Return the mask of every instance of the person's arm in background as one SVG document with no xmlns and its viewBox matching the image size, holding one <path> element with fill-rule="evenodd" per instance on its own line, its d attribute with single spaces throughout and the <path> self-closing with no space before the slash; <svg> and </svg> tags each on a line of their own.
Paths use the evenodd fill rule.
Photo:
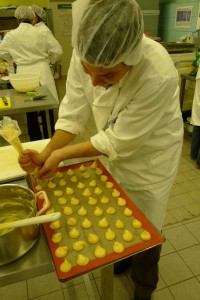
<svg viewBox="0 0 200 300">
<path fill-rule="evenodd" d="M 11 55 L 10 54 L 9 50 L 10 46 L 9 46 L 10 44 L 9 39 L 10 41 L 9 34 L 8 32 L 4 37 L 3 41 L 1 41 L 0 46 L 0 58 L 4 60 L 9 62 L 13 61 L 13 59 Z"/>
<path fill-rule="evenodd" d="M 60 60 L 63 54 L 63 51 L 61 46 L 50 31 L 48 32 L 47 30 L 46 35 L 47 45 L 47 49 L 48 59 L 50 63 L 54 64 Z"/>
</svg>

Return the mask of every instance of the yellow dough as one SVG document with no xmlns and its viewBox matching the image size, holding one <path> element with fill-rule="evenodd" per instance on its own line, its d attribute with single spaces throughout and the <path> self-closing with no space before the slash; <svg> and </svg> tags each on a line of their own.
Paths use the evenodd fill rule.
<svg viewBox="0 0 200 300">
<path fill-rule="evenodd" d="M 95 161 L 91 164 L 90 168 L 95 169 L 96 169 L 97 165 L 97 162 Z"/>
<path fill-rule="evenodd" d="M 104 172 L 99 168 L 96 168 L 95 173 L 95 174 L 100 175 Z"/>
<path fill-rule="evenodd" d="M 60 271 L 64 273 L 65 273 L 69 272 L 72 268 L 72 266 L 70 262 L 66 260 L 64 262 L 60 264 Z"/>
<path fill-rule="evenodd" d="M 40 185 L 36 185 L 35 188 L 37 191 L 41 191 L 42 190 L 42 186 Z"/>
<path fill-rule="evenodd" d="M 69 236 L 72 238 L 78 238 L 80 235 L 80 231 L 78 229 L 74 228 L 69 232 Z"/>
<path fill-rule="evenodd" d="M 82 170 L 82 172 L 86 170 L 85 166 L 82 164 L 79 169 L 81 172 Z"/>
<path fill-rule="evenodd" d="M 101 178 L 102 183 L 103 182 L 107 181 L 108 177 L 105 175 L 101 175 L 100 180 Z"/>
<path fill-rule="evenodd" d="M 92 222 L 86 218 L 82 221 L 81 226 L 86 229 L 93 227 L 92 226 Z"/>
<path fill-rule="evenodd" d="M 96 207 L 94 211 L 94 215 L 97 216 L 102 216 L 103 214 L 103 210 L 101 208 L 97 207 Z"/>
<path fill-rule="evenodd" d="M 60 232 L 56 233 L 55 232 L 52 236 L 52 242 L 58 244 L 56 243 L 60 243 L 62 239 L 62 233 Z"/>
<path fill-rule="evenodd" d="M 91 195 L 91 191 L 87 188 L 83 191 L 82 195 L 86 197 L 92 196 Z"/>
<path fill-rule="evenodd" d="M 74 190 L 72 188 L 68 187 L 66 189 L 66 193 L 67 195 L 71 195 L 74 194 Z"/>
<path fill-rule="evenodd" d="M 50 228 L 53 229 L 59 229 L 61 226 L 61 222 L 58 220 L 54 221 L 50 223 Z"/>
<path fill-rule="evenodd" d="M 67 255 L 68 248 L 65 246 L 62 246 L 58 247 L 55 251 L 55 256 L 59 258 L 61 258 Z"/>
<path fill-rule="evenodd" d="M 67 206 L 63 208 L 63 212 L 65 215 L 69 215 L 73 214 L 73 209 L 70 207 Z"/>
<path fill-rule="evenodd" d="M 124 247 L 122 243 L 118 242 L 114 242 L 113 247 L 113 252 L 118 253 L 122 253 L 124 251 Z"/>
<path fill-rule="evenodd" d="M 87 215 L 87 210 L 82 206 L 77 212 L 79 216 L 83 216 Z"/>
<path fill-rule="evenodd" d="M 71 205 L 75 206 L 79 204 L 79 202 L 80 202 L 78 198 L 74 197 L 72 197 L 70 201 Z"/>
<path fill-rule="evenodd" d="M 108 201 L 110 201 L 108 197 L 104 196 L 103 197 L 102 196 L 100 200 L 102 204 L 106 204 L 110 202 Z"/>
<path fill-rule="evenodd" d="M 81 189 L 85 188 L 85 184 L 81 182 L 79 182 L 77 186 L 77 188 Z"/>
<path fill-rule="evenodd" d="M 114 207 L 108 207 L 106 210 L 107 215 L 108 214 L 112 214 L 110 215 L 115 214 L 116 210 Z"/>
<path fill-rule="evenodd" d="M 120 197 L 119 197 L 117 201 L 118 206 L 125 206 L 126 204 L 126 200 Z"/>
<path fill-rule="evenodd" d="M 133 228 L 138 229 L 142 227 L 142 222 L 137 219 L 134 219 L 132 223 Z"/>
<path fill-rule="evenodd" d="M 64 193 L 60 190 L 55 190 L 54 192 L 54 196 L 56 196 L 61 197 L 63 194 Z"/>
<path fill-rule="evenodd" d="M 74 175 L 74 171 L 71 169 L 70 169 L 65 173 L 68 173 L 66 174 L 70 176 Z"/>
<path fill-rule="evenodd" d="M 105 238 L 110 241 L 115 239 L 115 235 L 116 236 L 114 231 L 112 231 L 109 227 L 105 233 Z"/>
<path fill-rule="evenodd" d="M 122 222 L 120 219 L 117 219 L 115 222 L 115 227 L 119 229 L 120 229 L 124 228 L 125 224 L 124 226 L 123 220 Z"/>
<path fill-rule="evenodd" d="M 91 233 L 88 235 L 88 242 L 92 244 L 94 244 L 98 242 L 99 240 L 99 236 L 95 234 Z"/>
<path fill-rule="evenodd" d="M 113 188 L 112 196 L 116 198 L 120 196 L 120 192 L 118 190 L 114 189 Z"/>
<path fill-rule="evenodd" d="M 94 190 L 94 192 L 97 196 L 98 195 L 102 194 L 102 189 L 98 187 L 97 186 Z"/>
<path fill-rule="evenodd" d="M 124 209 L 124 215 L 127 216 L 132 216 L 132 210 L 127 207 Z"/>
<path fill-rule="evenodd" d="M 45 199 L 44 198 L 44 194 L 42 193 L 40 194 L 39 194 L 38 198 L 41 200 Z"/>
<path fill-rule="evenodd" d="M 55 175 L 56 178 L 62 178 L 63 176 L 62 172 L 57 172 Z"/>
<path fill-rule="evenodd" d="M 56 187 L 56 184 L 53 182 L 51 180 L 48 184 L 48 186 L 51 190 L 52 189 Z"/>
<path fill-rule="evenodd" d="M 55 212 L 55 209 L 53 208 L 49 209 L 46 211 L 46 214 L 50 214 Z"/>
<path fill-rule="evenodd" d="M 66 180 L 64 179 L 60 179 L 59 184 L 58 182 L 59 186 L 65 186 L 66 184 Z"/>
<path fill-rule="evenodd" d="M 80 251 L 84 249 L 86 244 L 85 241 L 78 241 L 74 242 L 72 246 L 75 251 Z"/>
<path fill-rule="evenodd" d="M 89 197 L 88 204 L 91 205 L 96 205 L 97 203 L 97 199 L 92 197 Z"/>
<path fill-rule="evenodd" d="M 122 237 L 124 241 L 125 241 L 129 242 L 133 240 L 133 234 L 128 230 L 124 230 Z"/>
<path fill-rule="evenodd" d="M 70 179 L 70 181 L 74 183 L 78 181 L 77 176 L 73 175 Z"/>
<path fill-rule="evenodd" d="M 82 172 L 82 177 L 86 179 L 89 178 L 90 178 L 90 174 L 88 172 L 84 172 L 83 174 Z"/>
<path fill-rule="evenodd" d="M 89 258 L 88 257 L 81 254 L 79 254 L 77 260 L 77 265 L 82 266 L 84 266 L 88 264 L 89 260 Z"/>
<path fill-rule="evenodd" d="M 71 217 L 67 220 L 67 224 L 71 226 L 76 225 L 77 222 L 76 218 L 72 217 Z"/>
<path fill-rule="evenodd" d="M 113 188 L 114 184 L 111 182 L 106 182 L 106 187 L 109 188 Z"/>
<path fill-rule="evenodd" d="M 91 187 L 95 187 L 97 183 L 96 184 L 96 180 L 93 180 L 89 182 L 89 186 Z"/>
<path fill-rule="evenodd" d="M 106 250 L 102 247 L 100 245 L 96 245 L 98 246 L 96 247 L 94 253 L 95 257 L 100 258 L 102 258 L 106 256 Z"/>
<path fill-rule="evenodd" d="M 140 236 L 142 240 L 147 241 L 151 239 L 151 235 L 148 231 L 144 230 L 143 233 L 142 231 Z"/>
<path fill-rule="evenodd" d="M 106 218 L 105 217 L 103 218 L 100 220 L 99 219 L 98 225 L 100 228 L 104 228 L 108 227 L 109 224 Z"/>
<path fill-rule="evenodd" d="M 59 197 L 61 198 L 58 198 L 58 203 L 61 204 L 66 204 L 67 203 L 67 199 L 63 197 Z"/>
</svg>

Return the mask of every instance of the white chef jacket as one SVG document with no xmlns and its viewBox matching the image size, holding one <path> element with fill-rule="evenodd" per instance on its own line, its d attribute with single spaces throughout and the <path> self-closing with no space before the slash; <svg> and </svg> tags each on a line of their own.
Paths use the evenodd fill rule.
<svg viewBox="0 0 200 300">
<path fill-rule="evenodd" d="M 58 102 L 58 97 L 53 76 L 48 62 L 54 63 L 60 59 L 62 55 L 62 48 L 54 37 L 50 35 L 45 32 L 40 32 L 29 23 L 21 23 L 17 29 L 12 30 L 6 34 L 0 46 L 0 57 L 8 61 L 12 60 L 16 63 L 17 67 L 17 73 L 34 73 L 39 74 L 40 78 L 40 83 L 47 86 L 49 90 Z"/>
<path fill-rule="evenodd" d="M 143 59 L 136 65 L 132 66 L 128 73 L 116 84 L 106 89 L 102 87 L 93 87 L 89 76 L 84 72 L 79 58 L 74 51 L 69 69 L 66 86 L 66 94 L 60 106 L 59 113 L 59 118 L 54 129 L 61 129 L 76 134 L 82 133 L 92 108 L 98 131 L 95 136 L 91 137 L 91 141 L 96 149 L 108 156 L 109 160 L 108 165 L 109 170 L 121 185 L 130 195 L 136 191 L 145 191 L 162 189 L 164 184 L 171 187 L 176 174 L 181 153 L 183 136 L 183 124 L 179 100 L 178 74 L 170 57 L 164 48 L 158 43 L 144 36 L 143 41 Z M 161 220 L 157 224 L 155 220 L 151 219 L 157 227 L 161 228 L 166 208 L 167 197 L 163 197 L 165 204 L 160 210 Z M 167 189 L 167 196 L 169 193 L 169 189 Z M 160 191 L 156 194 L 160 196 Z M 156 199 L 157 203 L 161 199 Z"/>
<path fill-rule="evenodd" d="M 200 65 L 196 76 L 196 82 L 194 95 L 192 109 L 192 115 L 191 122 L 193 125 L 200 126 Z"/>
</svg>

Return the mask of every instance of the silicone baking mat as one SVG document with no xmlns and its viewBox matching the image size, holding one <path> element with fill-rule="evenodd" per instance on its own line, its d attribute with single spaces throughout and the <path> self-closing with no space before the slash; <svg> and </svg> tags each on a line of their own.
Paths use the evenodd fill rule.
<svg viewBox="0 0 200 300">
<path fill-rule="evenodd" d="M 46 236 L 59 280 L 63 282 L 85 273 L 135 254 L 146 249 L 153 247 L 164 242 L 165 238 L 159 233 L 121 188 L 99 160 L 86 162 L 59 168 L 56 175 L 49 180 L 38 180 L 35 182 L 30 178 L 32 188 L 36 192 L 40 189 L 45 190 L 51 202 L 50 211 L 59 211 L 63 214 L 59 222 L 59 228 L 50 228 L 51 223 L 47 223 L 43 224 Z M 97 246 L 101 246 L 106 251 L 106 255 L 101 258 L 97 258 L 94 253 Z M 67 247 L 67 254 L 60 258 L 55 255 L 57 247 Z M 90 260 L 84 267 L 77 264 L 77 260 L 80 254 Z M 124 249 L 121 253 L 117 253 L 113 250 L 113 246 L 116 241 L 123 245 Z M 72 267 L 70 271 L 61 271 L 61 264 L 66 261 L 70 262 Z M 145 240 L 141 239 L 141 233 L 146 230 L 151 236 L 150 240 Z M 88 237 L 92 234 L 99 238 L 98 242 L 88 242 Z M 133 222 L 137 220 L 141 221 L 142 228 L 133 228 Z M 78 237 L 69 237 L 73 229 L 79 233 Z M 62 238 L 60 242 L 54 241 L 55 234 L 59 234 Z M 75 242 L 80 242 L 80 248 L 75 250 L 73 247 Z M 76 225 L 69 225 L 71 218 L 76 220 Z M 123 228 L 118 228 L 116 222 L 125 224 Z M 42 205 L 43 201 L 38 198 L 38 203 L 39 209 Z M 102 216 L 96 216 L 95 210 L 102 213 Z M 130 236 L 130 232 L 133 236 L 130 241 L 126 241 Z M 99 224 L 100 219 L 105 228 L 102 228 Z M 109 230 L 114 234 L 114 238 L 108 233 Z M 82 212 L 88 212 L 83 217 Z M 104 225 L 106 219 L 108 226 Z M 123 235 L 126 231 L 125 241 Z M 88 228 L 84 228 L 85 226 L 89 223 Z M 104 237 L 107 231 L 108 237 Z"/>
</svg>

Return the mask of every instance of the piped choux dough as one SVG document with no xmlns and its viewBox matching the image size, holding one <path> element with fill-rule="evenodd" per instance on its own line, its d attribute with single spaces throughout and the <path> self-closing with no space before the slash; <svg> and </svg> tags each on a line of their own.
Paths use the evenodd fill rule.
<svg viewBox="0 0 200 300">
<path fill-rule="evenodd" d="M 104 172 L 99 168 L 96 168 L 95 173 L 95 174 L 100 175 Z"/>
<path fill-rule="evenodd" d="M 102 216 L 103 214 L 103 210 L 101 208 L 97 207 L 94 209 L 94 215 L 97 216 Z"/>
<path fill-rule="evenodd" d="M 125 224 L 124 226 L 124 222 L 119 219 L 118 218 L 115 222 L 115 227 L 119 229 L 120 229 L 124 228 Z"/>
<path fill-rule="evenodd" d="M 120 205 L 122 207 L 126 205 L 126 200 L 120 197 L 117 199 L 117 203 L 119 207 Z"/>
<path fill-rule="evenodd" d="M 142 228 L 142 222 L 137 219 L 134 219 L 132 223 L 133 228 L 137 229 Z"/>
<path fill-rule="evenodd" d="M 87 210 L 82 206 L 77 212 L 79 216 L 83 216 L 87 215 Z"/>
<path fill-rule="evenodd" d="M 114 240 L 116 235 L 114 231 L 112 231 L 109 227 L 105 233 L 105 238 L 110 241 L 113 240 Z"/>
<path fill-rule="evenodd" d="M 78 198 L 74 197 L 72 197 L 70 201 L 71 205 L 75 206 L 79 204 L 79 202 L 80 202 Z"/>
<path fill-rule="evenodd" d="M 73 209 L 71 207 L 67 206 L 65 206 L 64 208 L 63 206 L 63 211 L 64 215 L 68 215 L 66 216 L 73 214 Z"/>
<path fill-rule="evenodd" d="M 87 172 L 82 173 L 82 177 L 86 179 L 89 178 L 90 178 L 90 174 L 86 171 Z"/>
<path fill-rule="evenodd" d="M 101 195 L 103 192 L 101 188 L 97 187 L 95 187 L 94 192 L 96 195 Z"/>
<path fill-rule="evenodd" d="M 108 201 L 110 201 L 108 197 L 104 196 L 102 196 L 100 200 L 102 204 L 106 204 L 110 202 Z"/>
<path fill-rule="evenodd" d="M 70 176 L 74 175 L 74 171 L 71 169 L 70 169 L 65 173 L 68 173 L 66 174 Z"/>
<path fill-rule="evenodd" d="M 95 187 L 97 185 L 96 180 L 93 180 L 89 182 L 89 186 L 91 187 Z"/>
<path fill-rule="evenodd" d="M 76 225 L 77 221 L 76 218 L 72 217 L 71 217 L 67 220 L 67 224 L 71 226 L 72 226 Z"/>
<path fill-rule="evenodd" d="M 104 228 L 108 227 L 109 223 L 105 217 L 103 218 L 100 220 L 99 219 L 98 225 L 100 228 Z"/>
<path fill-rule="evenodd" d="M 143 241 L 147 241 L 151 239 L 151 234 L 147 231 L 145 230 L 141 232 L 140 236 Z"/>
<path fill-rule="evenodd" d="M 60 232 L 56 233 L 55 232 L 52 236 L 52 242 L 58 244 L 56 243 L 60 243 L 63 237 L 62 238 L 62 233 Z"/>
<path fill-rule="evenodd" d="M 60 271 L 64 273 L 66 273 L 70 271 L 71 271 L 72 267 L 71 263 L 69 261 L 65 260 L 64 262 L 60 264 Z"/>
<path fill-rule="evenodd" d="M 102 246 L 98 245 L 97 246 L 95 249 L 94 253 L 95 257 L 100 258 L 102 258 L 106 256 L 106 251 Z"/>
<path fill-rule="evenodd" d="M 61 198 L 58 198 L 58 203 L 62 205 L 66 204 L 67 203 L 67 199 L 63 197 L 59 197 Z"/>
<path fill-rule="evenodd" d="M 87 188 L 83 191 L 82 195 L 86 197 L 92 196 L 91 195 L 91 191 Z"/>
<path fill-rule="evenodd" d="M 122 253 L 124 250 L 124 245 L 122 243 L 118 242 L 114 242 L 113 247 L 113 252 L 118 253 Z"/>
<path fill-rule="evenodd" d="M 40 194 L 39 194 L 38 198 L 41 200 L 45 199 L 44 198 L 44 194 L 42 193 Z"/>
<path fill-rule="evenodd" d="M 37 191 L 41 191 L 42 189 L 42 185 L 39 185 L 39 184 L 35 186 L 35 188 Z"/>
<path fill-rule="evenodd" d="M 88 235 L 88 239 L 87 239 L 89 243 L 94 244 L 98 242 L 99 240 L 99 236 L 96 234 L 91 233 Z"/>
<path fill-rule="evenodd" d="M 116 210 L 114 207 L 109 207 L 106 209 L 106 213 L 111 215 L 115 214 Z"/>
<path fill-rule="evenodd" d="M 97 199 L 92 197 L 89 197 L 88 202 L 89 205 L 96 205 L 97 203 Z"/>
<path fill-rule="evenodd" d="M 65 257 L 67 254 L 68 248 L 65 246 L 62 246 L 58 247 L 55 251 L 55 256 L 59 258 Z"/>
<path fill-rule="evenodd" d="M 54 182 L 50 181 L 48 184 L 48 188 L 53 189 L 57 186 L 56 185 Z"/>
<path fill-rule="evenodd" d="M 51 222 L 49 226 L 50 226 L 51 229 L 57 229 L 61 228 L 61 222 L 58 220 Z"/>
<path fill-rule="evenodd" d="M 63 178 L 63 173 L 58 171 L 55 175 L 56 178 Z"/>
<path fill-rule="evenodd" d="M 106 175 L 101 175 L 100 179 L 101 179 L 102 182 L 106 182 L 108 178 Z"/>
<path fill-rule="evenodd" d="M 80 171 L 83 172 L 86 170 L 86 167 L 82 164 L 79 168 Z"/>
<path fill-rule="evenodd" d="M 55 209 L 53 208 L 49 209 L 46 211 L 46 214 L 50 214 L 55 212 Z"/>
<path fill-rule="evenodd" d="M 132 216 L 132 210 L 127 207 L 124 209 L 124 215 L 127 216 Z"/>
<path fill-rule="evenodd" d="M 89 258 L 88 257 L 81 254 L 79 254 L 77 260 L 77 265 L 82 266 L 84 266 L 88 264 L 89 260 Z"/>
<path fill-rule="evenodd" d="M 125 241 L 129 242 L 133 240 L 133 234 L 128 230 L 124 230 L 122 237 L 124 241 Z"/>
<path fill-rule="evenodd" d="M 90 168 L 95 169 L 97 168 L 97 162 L 95 161 L 91 164 Z"/>
<path fill-rule="evenodd" d="M 67 195 L 71 195 L 74 194 L 74 190 L 72 188 L 68 187 L 66 189 L 66 193 Z"/>
<path fill-rule="evenodd" d="M 116 198 L 120 196 L 120 192 L 118 190 L 114 189 L 113 188 L 112 195 L 112 196 Z"/>
<path fill-rule="evenodd" d="M 60 190 L 55 190 L 54 192 L 54 196 L 56 196 L 61 197 L 63 194 L 64 193 Z"/>
<path fill-rule="evenodd" d="M 70 179 L 71 182 L 76 183 L 78 180 L 76 175 L 73 175 Z"/>
<path fill-rule="evenodd" d="M 84 249 L 86 245 L 85 241 L 77 241 L 73 243 L 72 248 L 76 251 L 80 251 Z"/>
<path fill-rule="evenodd" d="M 106 182 L 106 187 L 109 188 L 113 188 L 114 184 L 111 182 Z"/>
<path fill-rule="evenodd" d="M 78 238 L 80 235 L 80 231 L 78 229 L 74 228 L 69 232 L 69 236 L 72 238 Z"/>
<path fill-rule="evenodd" d="M 79 182 L 77 186 L 77 188 L 82 189 L 86 188 L 85 187 L 85 184 L 83 182 Z"/>
<path fill-rule="evenodd" d="M 86 229 L 93 227 L 92 226 L 92 222 L 86 218 L 82 221 L 81 226 Z"/>
<path fill-rule="evenodd" d="M 66 181 L 63 177 L 61 180 L 60 178 L 58 185 L 61 186 L 65 186 L 66 185 Z"/>
</svg>

